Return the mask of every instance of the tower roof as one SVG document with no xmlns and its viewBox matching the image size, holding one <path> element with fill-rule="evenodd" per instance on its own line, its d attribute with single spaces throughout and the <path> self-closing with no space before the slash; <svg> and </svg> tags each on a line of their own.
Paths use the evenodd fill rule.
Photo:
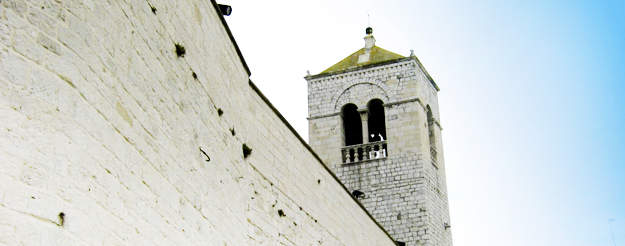
<svg viewBox="0 0 625 246">
<path fill-rule="evenodd" d="M 320 73 L 321 74 L 339 71 L 344 70 L 351 68 L 363 66 L 371 64 L 393 60 L 402 58 L 406 58 L 405 57 L 376 46 L 369 48 L 365 47 L 355 52 L 327 69 Z M 362 57 L 367 54 L 369 54 L 367 61 L 363 61 Z"/>
<path fill-rule="evenodd" d="M 364 37 L 365 43 L 365 47 L 355 52 L 329 68 L 320 73 L 319 75 L 324 74 L 331 73 L 364 66 L 388 61 L 400 59 L 405 57 L 392 52 L 386 50 L 379 47 L 375 46 L 375 39 L 373 35 L 373 29 L 370 27 L 366 27 L 366 36 Z"/>
</svg>

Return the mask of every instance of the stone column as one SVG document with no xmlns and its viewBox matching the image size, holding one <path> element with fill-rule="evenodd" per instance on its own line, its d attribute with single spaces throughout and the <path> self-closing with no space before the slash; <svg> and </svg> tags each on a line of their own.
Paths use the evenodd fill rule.
<svg viewBox="0 0 625 246">
<path fill-rule="evenodd" d="M 368 109 L 366 108 L 364 109 L 358 109 L 362 123 L 362 128 L 363 144 L 365 144 L 369 143 L 368 121 L 368 114 L 369 116 Z"/>
</svg>

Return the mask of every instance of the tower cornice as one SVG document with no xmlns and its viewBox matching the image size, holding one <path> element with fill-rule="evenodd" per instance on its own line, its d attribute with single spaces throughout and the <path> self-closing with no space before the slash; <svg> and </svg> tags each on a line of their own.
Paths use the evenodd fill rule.
<svg viewBox="0 0 625 246">
<path fill-rule="evenodd" d="M 356 73 L 373 68 L 377 68 L 372 70 L 388 68 L 383 66 L 385 66 L 393 64 L 397 64 L 408 61 L 413 61 L 415 62 L 414 66 L 418 66 L 432 85 L 436 90 L 436 91 L 440 91 L 440 89 L 416 56 L 412 56 L 391 60 L 369 64 L 363 66 L 355 67 L 343 70 L 333 72 L 329 72 L 313 75 L 303 77 L 309 82 L 314 82 L 319 81 L 324 79 L 328 79 L 343 76 L 350 76 Z"/>
</svg>

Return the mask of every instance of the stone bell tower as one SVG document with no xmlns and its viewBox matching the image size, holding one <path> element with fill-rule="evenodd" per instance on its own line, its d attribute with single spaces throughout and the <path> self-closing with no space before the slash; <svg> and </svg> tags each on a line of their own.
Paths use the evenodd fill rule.
<svg viewBox="0 0 625 246">
<path fill-rule="evenodd" d="M 365 46 L 319 74 L 306 76 L 308 87 L 309 135 L 310 145 L 329 167 L 396 241 L 413 246 L 451 246 L 452 242 L 447 193 L 443 152 L 437 95 L 439 88 L 413 53 L 405 57 L 376 46 L 371 27 L 366 29 Z"/>
</svg>

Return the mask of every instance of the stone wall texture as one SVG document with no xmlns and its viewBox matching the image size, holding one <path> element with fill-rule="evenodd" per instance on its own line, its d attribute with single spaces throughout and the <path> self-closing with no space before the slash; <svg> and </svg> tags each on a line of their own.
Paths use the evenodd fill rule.
<svg viewBox="0 0 625 246">
<path fill-rule="evenodd" d="M 101 0 L 0 0 L 0 244 L 13 245 L 396 245 L 391 239 L 308 148 L 249 80 L 249 74 L 213 2 L 206 0 Z M 176 55 L 175 42 L 186 48 L 184 58 Z M 244 143 L 252 149 L 251 155 L 245 158 L 241 147 Z"/>
<path fill-rule="evenodd" d="M 357 190 L 366 194 L 360 201 L 374 217 L 396 240 L 405 242 L 411 246 L 452 246 L 451 228 L 445 228 L 446 223 L 450 223 L 441 133 L 438 110 L 437 87 L 431 82 L 427 73 L 415 57 L 411 57 L 375 66 L 326 75 L 307 76 L 309 96 L 309 137 L 311 146 L 340 179 L 349 190 Z M 355 104 L 359 109 L 365 109 L 371 99 L 381 99 L 385 105 L 385 114 L 387 157 L 348 163 L 344 163 L 341 150 L 344 146 L 344 128 L 340 108 L 349 103 Z M 430 143 L 427 112 L 429 106 L 434 119 L 432 123 L 433 143 Z M 429 148 L 434 147 L 437 151 L 435 163 Z"/>
</svg>

